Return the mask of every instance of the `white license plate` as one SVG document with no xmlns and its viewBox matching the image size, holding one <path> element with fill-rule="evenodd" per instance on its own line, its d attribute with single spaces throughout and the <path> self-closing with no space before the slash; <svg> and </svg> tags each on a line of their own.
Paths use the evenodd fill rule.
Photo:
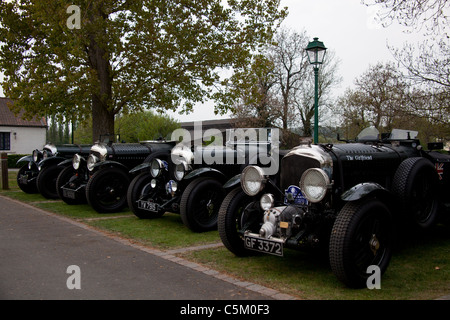
<svg viewBox="0 0 450 320">
<path fill-rule="evenodd" d="M 21 175 L 19 181 L 20 179 L 20 183 L 22 184 L 26 184 L 24 185 L 28 184 L 28 175 Z"/>
<path fill-rule="evenodd" d="M 272 240 L 256 237 L 245 235 L 244 238 L 244 246 L 248 249 L 266 253 L 279 256 L 283 256 L 283 242 L 280 240 Z"/>
<path fill-rule="evenodd" d="M 67 198 L 74 199 L 76 199 L 76 196 L 75 191 L 71 190 L 63 189 L 63 196 Z"/>
<path fill-rule="evenodd" d="M 153 212 L 157 212 L 158 210 L 158 204 L 154 202 L 146 201 L 139 200 L 138 203 L 138 208 L 144 210 Z"/>
</svg>

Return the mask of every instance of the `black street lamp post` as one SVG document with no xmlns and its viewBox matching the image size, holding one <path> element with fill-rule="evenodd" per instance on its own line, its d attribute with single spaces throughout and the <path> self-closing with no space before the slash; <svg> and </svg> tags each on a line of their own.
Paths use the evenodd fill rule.
<svg viewBox="0 0 450 320">
<path fill-rule="evenodd" d="M 314 118 L 314 143 L 317 144 L 319 135 L 318 132 L 318 77 L 319 67 L 323 62 L 327 48 L 325 47 L 323 43 L 318 40 L 318 38 L 314 38 L 314 41 L 310 42 L 307 47 L 306 50 L 310 64 L 314 65 L 315 83 L 315 102 L 314 109 L 315 107 Z"/>
</svg>

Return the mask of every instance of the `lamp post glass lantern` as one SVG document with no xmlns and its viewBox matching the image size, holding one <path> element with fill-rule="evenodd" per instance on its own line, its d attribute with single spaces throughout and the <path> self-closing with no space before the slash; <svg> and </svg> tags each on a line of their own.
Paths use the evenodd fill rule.
<svg viewBox="0 0 450 320">
<path fill-rule="evenodd" d="M 314 109 L 315 107 L 314 118 L 314 143 L 317 144 L 318 142 L 318 76 L 319 66 L 323 63 L 325 55 L 327 49 L 322 42 L 317 39 L 319 38 L 314 38 L 314 40 L 308 44 L 307 48 L 305 49 L 307 53 L 309 62 L 314 66 L 315 80 L 315 102 Z"/>
</svg>

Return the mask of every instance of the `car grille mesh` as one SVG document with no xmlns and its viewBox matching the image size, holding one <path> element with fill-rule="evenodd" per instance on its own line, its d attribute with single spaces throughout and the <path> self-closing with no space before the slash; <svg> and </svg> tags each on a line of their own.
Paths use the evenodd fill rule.
<svg viewBox="0 0 450 320">
<path fill-rule="evenodd" d="M 286 190 L 290 185 L 298 186 L 302 175 L 307 169 L 314 168 L 320 168 L 320 163 L 316 160 L 308 157 L 297 155 L 290 155 L 282 159 L 281 166 L 281 184 L 282 190 Z"/>
</svg>

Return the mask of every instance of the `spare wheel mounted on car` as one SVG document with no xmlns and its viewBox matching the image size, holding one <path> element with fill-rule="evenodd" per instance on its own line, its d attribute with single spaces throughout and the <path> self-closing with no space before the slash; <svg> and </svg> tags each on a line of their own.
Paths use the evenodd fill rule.
<svg viewBox="0 0 450 320">
<path fill-rule="evenodd" d="M 403 215 L 413 223 L 417 227 L 421 229 L 428 229 L 434 225 L 438 216 L 439 202 L 437 189 L 438 185 L 438 175 L 433 164 L 427 158 L 415 157 L 409 158 L 403 161 L 398 168 L 395 174 L 392 187 L 392 192 L 399 198 L 399 206 Z"/>
</svg>

